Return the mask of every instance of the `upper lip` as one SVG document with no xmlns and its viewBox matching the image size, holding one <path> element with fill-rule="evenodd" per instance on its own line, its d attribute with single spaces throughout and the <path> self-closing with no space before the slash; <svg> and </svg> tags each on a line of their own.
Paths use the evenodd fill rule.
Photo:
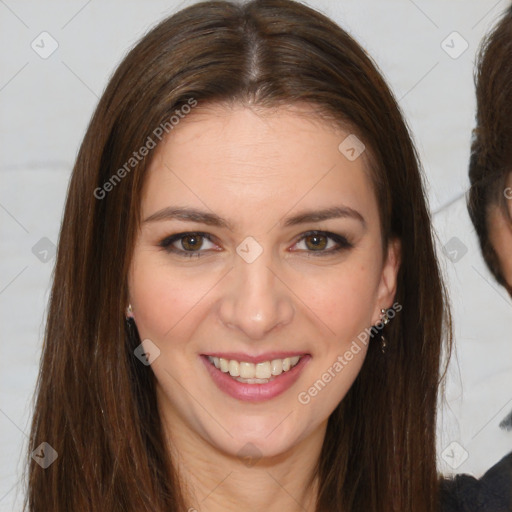
<svg viewBox="0 0 512 512">
<path fill-rule="evenodd" d="M 268 352 L 257 355 L 252 355 L 244 353 L 228 352 L 215 352 L 204 354 L 206 356 L 222 358 L 228 360 L 235 360 L 241 362 L 250 362 L 255 364 L 276 359 L 283 359 L 296 356 L 303 356 L 308 354 L 302 351 L 275 351 L 273 352 Z"/>
</svg>

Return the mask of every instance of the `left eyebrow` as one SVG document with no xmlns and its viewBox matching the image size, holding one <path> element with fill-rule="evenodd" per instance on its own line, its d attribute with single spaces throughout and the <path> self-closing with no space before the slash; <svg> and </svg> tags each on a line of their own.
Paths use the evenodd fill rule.
<svg viewBox="0 0 512 512">
<path fill-rule="evenodd" d="M 335 207 L 319 210 L 306 211 L 292 217 L 287 218 L 284 223 L 284 226 L 294 226 L 300 224 L 311 222 L 317 222 L 337 218 L 350 218 L 359 221 L 366 229 L 366 222 L 361 213 L 354 209 L 346 206 L 342 206 L 338 207 Z"/>
</svg>

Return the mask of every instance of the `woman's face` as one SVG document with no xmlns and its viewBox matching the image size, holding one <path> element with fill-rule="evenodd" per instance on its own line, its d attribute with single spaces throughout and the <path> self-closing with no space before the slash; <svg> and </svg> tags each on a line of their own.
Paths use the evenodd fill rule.
<svg viewBox="0 0 512 512">
<path fill-rule="evenodd" d="M 195 111 L 179 123 L 159 147 L 149 169 L 141 206 L 142 220 L 129 275 L 130 300 L 141 338 L 150 355 L 152 372 L 156 375 L 158 406 L 171 435 L 198 438 L 232 456 L 249 447 L 264 457 L 279 454 L 325 429 L 327 419 L 355 381 L 366 354 L 365 330 L 380 320 L 380 310 L 393 304 L 399 245 L 390 243 L 386 260 L 383 256 L 378 209 L 367 166 L 367 154 L 351 150 L 349 135 L 316 117 L 312 109 L 307 116 L 295 109 L 253 110 L 246 108 L 217 106 Z"/>
</svg>

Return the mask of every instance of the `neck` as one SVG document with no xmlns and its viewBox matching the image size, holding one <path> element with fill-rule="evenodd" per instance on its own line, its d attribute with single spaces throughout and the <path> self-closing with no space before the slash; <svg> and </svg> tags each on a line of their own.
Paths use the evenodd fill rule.
<svg viewBox="0 0 512 512">
<path fill-rule="evenodd" d="M 218 449 L 190 428 L 179 428 L 177 418 L 173 417 L 172 422 L 164 421 L 165 428 L 173 463 L 178 472 L 185 500 L 186 510 L 206 512 L 237 512 L 241 510 L 265 510 L 265 512 L 315 512 L 317 499 L 318 483 L 315 473 L 316 464 L 319 459 L 325 433 L 326 423 L 286 452 L 270 457 L 248 456 L 227 453 Z M 166 426 L 173 425 L 172 433 Z"/>
</svg>

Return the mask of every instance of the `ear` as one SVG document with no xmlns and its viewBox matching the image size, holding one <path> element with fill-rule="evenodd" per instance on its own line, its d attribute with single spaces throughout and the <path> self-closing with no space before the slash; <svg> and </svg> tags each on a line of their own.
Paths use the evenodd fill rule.
<svg viewBox="0 0 512 512">
<path fill-rule="evenodd" d="M 388 309 L 392 306 L 396 292 L 397 284 L 397 276 L 401 261 L 401 244 L 399 238 L 395 238 L 389 240 L 386 258 L 383 265 L 380 282 L 377 289 L 377 301 L 375 306 L 376 310 L 374 313 L 374 325 L 381 319 L 381 309 Z"/>
</svg>

